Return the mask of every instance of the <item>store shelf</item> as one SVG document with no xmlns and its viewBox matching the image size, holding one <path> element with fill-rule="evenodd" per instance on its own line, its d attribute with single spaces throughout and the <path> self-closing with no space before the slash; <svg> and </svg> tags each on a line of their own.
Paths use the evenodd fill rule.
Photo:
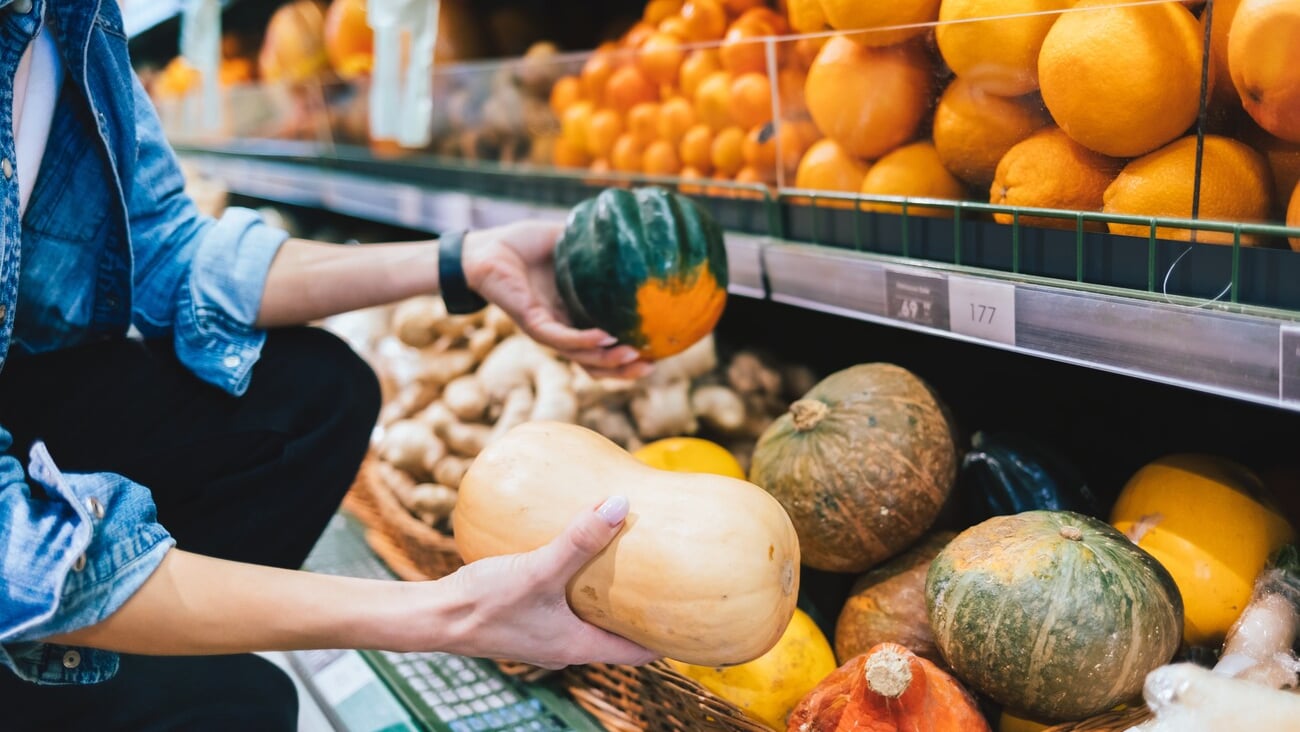
<svg viewBox="0 0 1300 732">
<path fill-rule="evenodd" d="M 787 241 L 758 225 L 726 232 L 734 293 L 1018 352 L 1300 412 L 1300 325 L 1297 313 L 1131 291 Z M 434 168 L 414 176 L 410 165 L 371 161 L 363 166 L 325 157 L 312 162 L 319 151 L 305 146 L 296 160 L 284 143 L 274 143 L 274 155 L 244 145 L 238 155 L 189 147 L 184 156 L 197 170 L 224 181 L 235 194 L 322 209 L 429 232 L 494 225 L 528 217 L 562 220 L 568 207 L 490 195 L 423 182 L 441 180 Z M 732 211 L 723 218 L 757 218 Z"/>
</svg>

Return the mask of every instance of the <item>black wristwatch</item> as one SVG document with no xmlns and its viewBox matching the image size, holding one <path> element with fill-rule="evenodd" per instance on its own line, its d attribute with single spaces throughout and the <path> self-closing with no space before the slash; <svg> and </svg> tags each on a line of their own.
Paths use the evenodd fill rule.
<svg viewBox="0 0 1300 732">
<path fill-rule="evenodd" d="M 439 283 L 442 297 L 449 313 L 458 315 L 478 312 L 487 306 L 488 302 L 469 287 L 462 265 L 462 246 L 466 231 L 444 232 L 439 239 Z"/>
</svg>

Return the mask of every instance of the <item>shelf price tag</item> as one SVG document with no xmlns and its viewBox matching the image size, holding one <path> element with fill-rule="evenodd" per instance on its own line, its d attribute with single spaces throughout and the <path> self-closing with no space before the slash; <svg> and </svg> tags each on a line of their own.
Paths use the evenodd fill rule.
<svg viewBox="0 0 1300 732">
<path fill-rule="evenodd" d="M 886 270 L 886 304 L 890 318 L 945 331 L 949 325 L 948 290 L 943 276 L 925 275 L 891 270 Z"/>
<path fill-rule="evenodd" d="M 952 332 L 980 339 L 1012 345 L 1016 344 L 1015 321 L 1016 288 L 1013 284 L 972 278 L 961 277 L 949 279 L 950 324 Z"/>
<path fill-rule="evenodd" d="M 1300 325 L 1282 326 L 1280 330 L 1280 396 L 1283 401 L 1300 401 Z"/>
</svg>

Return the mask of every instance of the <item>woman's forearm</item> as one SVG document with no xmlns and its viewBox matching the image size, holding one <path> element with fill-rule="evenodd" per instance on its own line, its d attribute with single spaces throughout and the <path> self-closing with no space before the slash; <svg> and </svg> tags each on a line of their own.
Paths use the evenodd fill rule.
<svg viewBox="0 0 1300 732">
<path fill-rule="evenodd" d="M 452 587 L 433 588 L 434 583 L 409 583 L 349 578 L 276 569 L 209 558 L 173 549 L 146 583 L 118 611 L 100 623 L 48 641 L 146 655 L 200 655 L 334 647 L 409 650 L 415 646 L 435 648 L 455 645 L 456 619 L 464 613 Z M 419 644 L 412 638 L 418 617 Z"/>
<path fill-rule="evenodd" d="M 354 246 L 344 246 L 291 238 L 281 247 L 269 270 L 256 325 L 261 328 L 300 324 L 339 313 L 392 302 L 416 295 L 436 293 L 438 288 L 438 247 L 433 242 L 419 242 Z"/>
</svg>

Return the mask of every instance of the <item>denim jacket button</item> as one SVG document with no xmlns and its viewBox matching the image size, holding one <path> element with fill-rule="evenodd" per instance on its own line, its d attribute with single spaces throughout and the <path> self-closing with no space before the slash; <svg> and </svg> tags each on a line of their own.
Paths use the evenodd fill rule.
<svg viewBox="0 0 1300 732">
<path fill-rule="evenodd" d="M 224 366 L 231 369 L 238 367 L 241 362 L 241 358 L 239 356 L 231 355 L 226 357 L 223 361 Z"/>
<path fill-rule="evenodd" d="M 96 497 L 91 497 L 86 500 L 86 507 L 96 521 L 104 518 L 105 512 L 103 504 Z"/>
<path fill-rule="evenodd" d="M 31 11 L 33 6 L 32 0 L 14 0 L 10 7 L 14 11 L 20 14 L 25 14 Z"/>
<path fill-rule="evenodd" d="M 87 560 L 85 554 L 81 554 L 74 562 L 73 571 L 79 573 L 83 571 L 87 563 Z"/>
<path fill-rule="evenodd" d="M 7 314 L 7 308 L 4 304 L 0 304 L 0 323 L 4 320 Z"/>
<path fill-rule="evenodd" d="M 13 165 L 9 158 L 6 157 L 0 160 L 0 172 L 3 172 L 4 177 L 8 179 L 12 178 L 13 172 Z"/>
<path fill-rule="evenodd" d="M 62 665 L 69 670 L 77 668 L 80 664 L 81 660 L 81 654 L 75 650 L 68 650 L 63 656 L 62 661 Z"/>
</svg>

